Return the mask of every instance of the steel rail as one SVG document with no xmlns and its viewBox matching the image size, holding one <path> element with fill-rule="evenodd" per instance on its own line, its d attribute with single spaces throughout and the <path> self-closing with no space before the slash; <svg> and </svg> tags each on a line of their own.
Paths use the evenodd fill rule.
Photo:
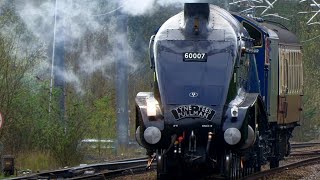
<svg viewBox="0 0 320 180">
<path fill-rule="evenodd" d="M 313 156 L 320 155 L 320 151 L 319 150 L 317 151 L 313 151 L 299 152 L 295 152 L 290 154 L 289 157 L 304 156 Z"/>
<path fill-rule="evenodd" d="M 119 169 L 123 169 L 132 167 L 145 164 L 143 165 L 146 167 L 148 160 L 147 156 L 142 158 L 138 158 L 116 161 L 103 163 L 93 164 L 75 167 L 62 169 L 51 171 L 47 171 L 30 175 L 11 178 L 11 180 L 33 179 L 53 179 L 62 178 L 66 179 L 67 178 L 69 179 L 75 177 L 90 174 L 88 175 L 95 174 L 105 171 L 113 171 Z"/>
<path fill-rule="evenodd" d="M 311 158 L 297 162 L 293 163 L 287 165 L 272 169 L 267 170 L 252 174 L 243 178 L 243 180 L 255 180 L 259 178 L 262 178 L 279 173 L 286 170 L 291 169 L 299 168 L 300 167 L 314 164 L 320 162 L 320 157 L 314 157 L 316 158 Z"/>
<path fill-rule="evenodd" d="M 320 143 L 292 143 L 291 146 L 291 148 L 299 148 L 310 147 L 318 145 L 320 145 Z"/>
<path fill-rule="evenodd" d="M 59 178 L 78 179 L 101 179 L 110 178 L 114 176 L 126 175 L 130 174 L 141 173 L 146 171 L 146 165 L 148 161 L 147 157 L 140 158 L 128 159 L 110 162 L 95 164 L 86 165 L 82 166 L 75 167 L 43 172 L 19 177 L 11 178 L 12 180 L 29 179 L 55 179 Z M 245 179 L 252 179 L 257 178 L 264 177 L 271 174 L 276 172 L 280 172 L 288 168 L 295 168 L 301 166 L 300 163 L 307 163 L 311 164 L 315 161 L 320 161 L 320 157 L 315 157 L 317 158 L 312 158 L 285 166 L 268 170 L 253 174 L 244 178 Z M 320 153 L 319 151 L 309 151 L 311 152 L 292 153 L 290 157 L 299 156 L 308 156 L 319 155 Z M 309 146 L 320 145 L 320 143 L 300 143 L 293 145 L 300 146 Z M 152 164 L 151 169 L 155 169 L 155 164 Z"/>
<path fill-rule="evenodd" d="M 119 169 L 115 170 L 102 172 L 94 174 L 81 176 L 70 178 L 70 180 L 74 180 L 93 179 L 110 179 L 121 176 L 132 175 L 144 173 L 147 171 L 154 170 L 156 167 L 156 163 L 153 163 L 150 168 L 151 169 L 146 170 L 146 166 L 145 165 L 141 165 L 128 168 Z"/>
</svg>

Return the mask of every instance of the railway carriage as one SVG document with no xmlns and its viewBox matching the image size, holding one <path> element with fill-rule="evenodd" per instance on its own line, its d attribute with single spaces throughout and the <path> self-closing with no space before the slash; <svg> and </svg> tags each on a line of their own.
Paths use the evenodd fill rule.
<svg viewBox="0 0 320 180">
<path fill-rule="evenodd" d="M 189 177 L 200 172 L 204 174 L 208 173 L 227 178 L 240 178 L 254 172 L 260 171 L 261 165 L 270 162 L 270 167 L 277 167 L 281 159 L 289 153 L 290 148 L 289 139 L 294 128 L 300 122 L 302 107 L 301 103 L 302 93 L 302 69 L 301 48 L 296 37 L 289 31 L 284 28 L 265 22 L 259 22 L 252 18 L 245 17 L 206 3 L 186 3 L 184 11 L 174 16 L 164 23 L 156 34 L 150 38 L 150 59 L 151 67 L 154 71 L 154 92 L 139 92 L 136 97 L 136 138 L 139 144 L 147 149 L 148 155 L 156 154 L 158 179 L 173 178 L 177 176 L 185 176 Z"/>
<path fill-rule="evenodd" d="M 302 56 L 302 48 L 296 36 L 285 27 L 275 22 L 264 21 L 259 18 L 255 19 L 237 14 L 233 12 L 233 16 L 237 18 L 240 23 L 246 28 L 251 37 L 255 39 L 254 47 L 260 51 L 256 54 L 257 66 L 259 75 L 261 94 L 264 100 L 266 111 L 269 115 L 268 119 L 270 128 L 272 130 L 273 144 L 276 148 L 274 149 L 275 153 L 273 160 L 271 162 L 271 167 L 277 167 L 280 159 L 289 154 L 290 150 L 290 145 L 289 141 L 294 127 L 298 126 L 302 118 L 303 77 Z"/>
</svg>

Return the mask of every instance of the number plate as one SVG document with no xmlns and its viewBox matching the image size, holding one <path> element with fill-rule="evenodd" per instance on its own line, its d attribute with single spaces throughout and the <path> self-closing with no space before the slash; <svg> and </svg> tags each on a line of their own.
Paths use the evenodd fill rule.
<svg viewBox="0 0 320 180">
<path fill-rule="evenodd" d="M 171 110 L 172 113 L 175 119 L 178 120 L 186 118 L 200 118 L 205 119 L 210 121 L 213 117 L 215 114 L 215 110 L 212 109 L 208 107 L 200 105 L 181 105 L 183 106 L 176 107 L 176 108 Z"/>
<path fill-rule="evenodd" d="M 187 53 L 183 53 L 183 60 L 188 62 L 191 61 L 202 62 L 206 62 L 207 60 L 207 53 L 191 52 L 185 52 Z"/>
</svg>

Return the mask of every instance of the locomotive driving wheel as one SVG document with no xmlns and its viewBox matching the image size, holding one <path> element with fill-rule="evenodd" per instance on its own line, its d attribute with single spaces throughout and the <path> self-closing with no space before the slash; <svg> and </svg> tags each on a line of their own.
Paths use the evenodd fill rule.
<svg viewBox="0 0 320 180">
<path fill-rule="evenodd" d="M 232 151 L 227 151 L 225 155 L 225 173 L 226 179 L 228 179 L 232 180 L 241 178 L 243 175 L 243 173 L 244 171 L 242 162 L 241 157 L 236 154 L 231 152 Z"/>
<path fill-rule="evenodd" d="M 175 176 L 179 175 L 179 168 L 176 168 L 175 171 L 173 170 L 174 164 L 174 160 L 170 154 L 170 153 L 163 149 L 159 149 L 158 151 L 157 149 L 157 179 L 160 180 L 174 179 L 174 175 Z"/>
<path fill-rule="evenodd" d="M 165 154 L 162 152 L 165 152 L 161 149 L 159 149 L 156 151 L 157 161 L 157 179 L 160 180 L 165 179 L 166 177 L 167 172 L 166 171 L 166 165 Z"/>
<path fill-rule="evenodd" d="M 186 168 L 181 160 L 173 156 L 172 152 L 162 149 L 160 149 L 156 151 L 157 153 L 157 179 L 159 180 L 178 179 L 189 178 L 185 175 L 189 173 L 183 168 Z"/>
<path fill-rule="evenodd" d="M 244 177 L 260 170 L 260 168 L 257 169 L 257 167 L 256 163 L 259 163 L 254 159 L 249 159 L 245 160 L 245 158 L 234 152 L 227 152 L 225 156 L 225 175 L 226 179 L 233 180 L 235 180 L 240 179 Z"/>
</svg>

